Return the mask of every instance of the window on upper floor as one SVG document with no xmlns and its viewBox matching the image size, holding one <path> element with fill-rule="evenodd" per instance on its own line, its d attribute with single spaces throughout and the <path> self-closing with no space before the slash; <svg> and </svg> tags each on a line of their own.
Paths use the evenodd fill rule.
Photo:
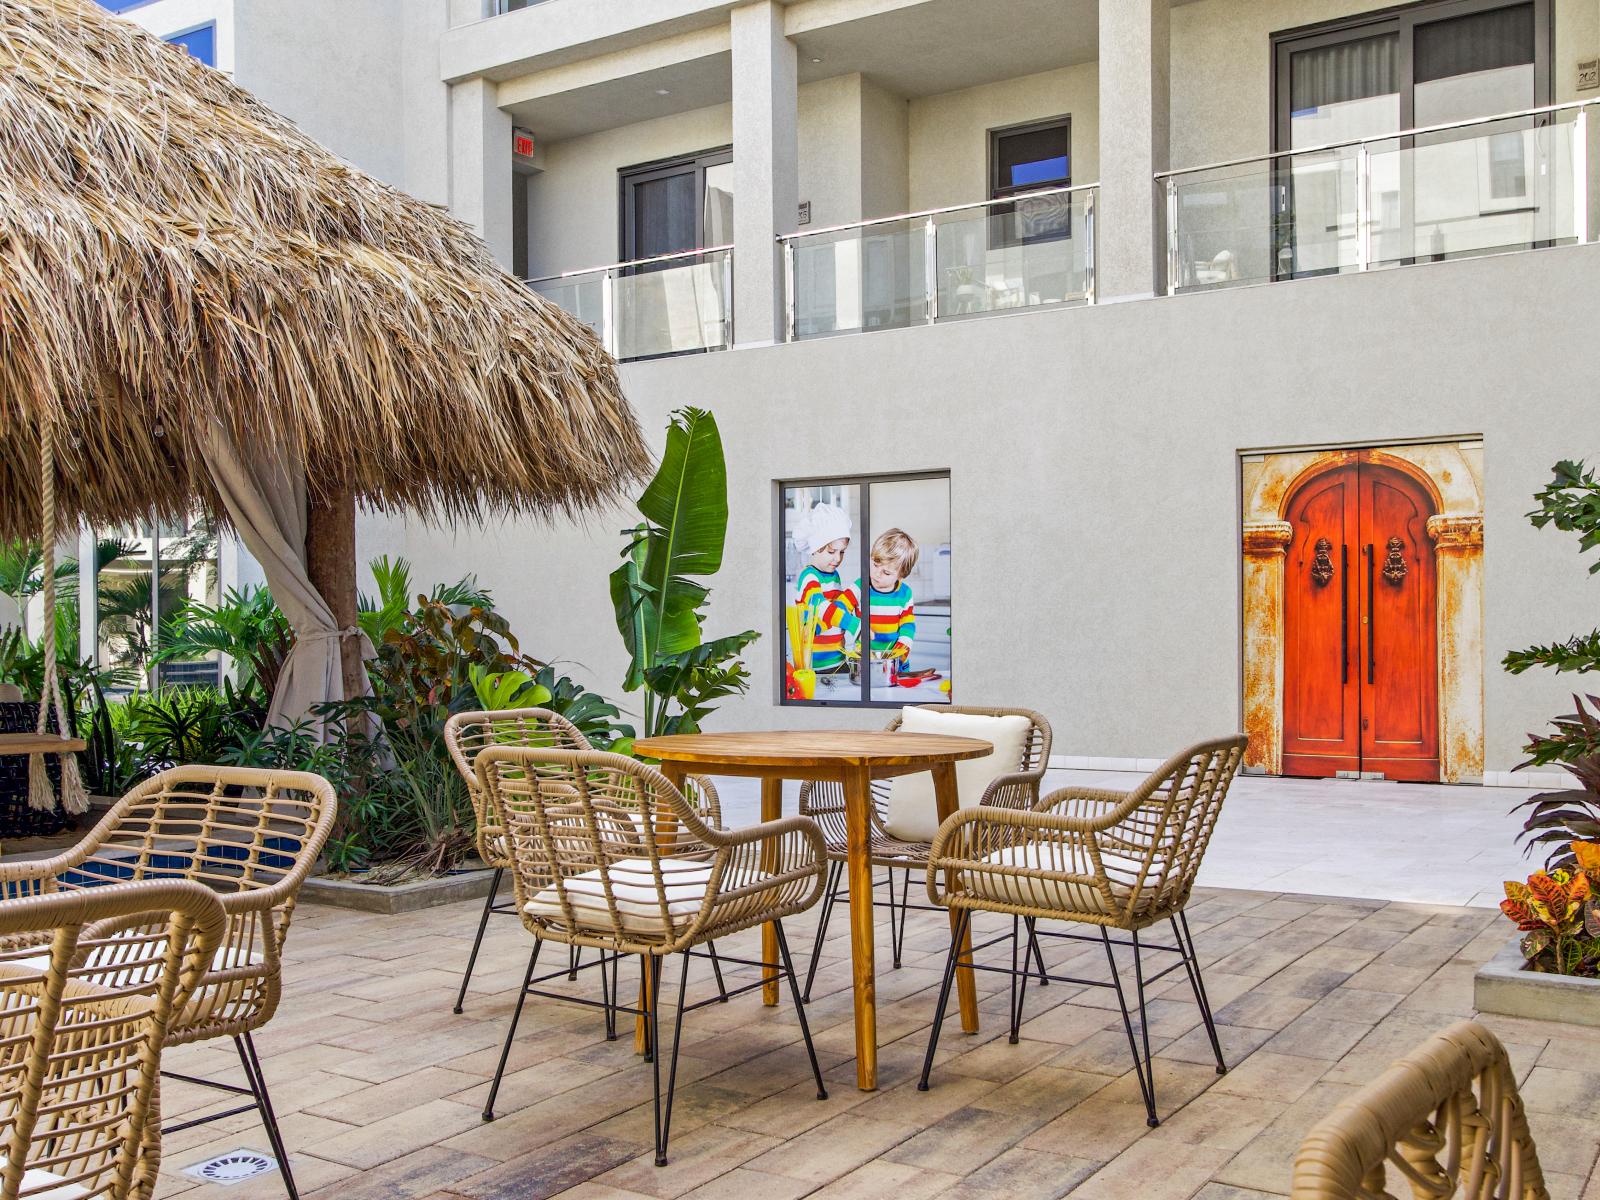
<svg viewBox="0 0 1600 1200">
<path fill-rule="evenodd" d="M 1274 36 L 1276 67 L 1274 111 L 1275 150 L 1289 150 L 1433 125 L 1473 120 L 1551 103 L 1550 0 L 1433 0 L 1401 9 Z"/>
<path fill-rule="evenodd" d="M 1028 194 L 1071 186 L 1071 117 L 1064 116 L 989 131 L 990 200 L 1016 200 L 1015 204 L 997 205 L 991 210 L 990 239 L 993 248 L 1056 240 L 1070 236 L 1070 197 L 1064 194 L 1020 200 Z"/>
<path fill-rule="evenodd" d="M 215 42 L 215 23 L 209 23 L 184 32 L 167 36 L 163 40 L 176 45 L 181 45 L 193 56 L 206 65 L 214 67 L 216 63 Z"/>
<path fill-rule="evenodd" d="M 722 148 L 622 169 L 619 173 L 621 220 L 620 237 L 621 260 L 627 261 L 728 244 L 732 242 L 732 148 Z"/>
</svg>

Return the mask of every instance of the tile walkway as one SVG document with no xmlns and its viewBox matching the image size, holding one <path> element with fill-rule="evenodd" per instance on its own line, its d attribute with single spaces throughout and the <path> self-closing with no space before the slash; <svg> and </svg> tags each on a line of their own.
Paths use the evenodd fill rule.
<svg viewBox="0 0 1600 1200">
<path fill-rule="evenodd" d="M 1535 790 L 1471 785 L 1434 785 L 1394 782 L 1242 776 L 1233 785 L 1199 876 L 1200 885 L 1495 908 L 1503 896 L 1502 880 L 1524 877 L 1538 865 L 1525 860 L 1512 841 L 1522 822 L 1509 811 Z M 1141 782 L 1143 774 L 1051 769 L 1045 779 L 1045 791 L 1071 785 L 1126 790 Z M 758 820 L 757 790 L 750 780 L 718 780 L 728 824 L 735 826 Z M 796 811 L 793 784 L 784 811 Z"/>
<path fill-rule="evenodd" d="M 832 1097 L 816 1101 L 791 1008 L 764 1009 L 754 994 L 688 1016 L 669 1168 L 652 1166 L 649 1071 L 624 1039 L 607 1044 L 596 1011 L 530 999 L 492 1125 L 479 1116 L 531 941 L 513 918 L 495 918 L 463 1016 L 449 1011 L 479 906 L 465 903 L 402 917 L 371 916 L 304 904 L 293 925 L 283 1007 L 258 1040 L 303 1195 L 338 1200 L 630 1200 L 634 1198 L 1028 1198 L 1070 1195 L 1081 1200 L 1257 1200 L 1286 1193 L 1293 1150 L 1312 1121 L 1426 1035 L 1471 1012 L 1472 970 L 1506 941 L 1502 918 L 1484 909 L 1212 889 L 1197 895 L 1189 910 L 1232 1071 L 1219 1078 L 1181 973 L 1152 988 L 1151 1021 L 1162 1126 L 1147 1128 L 1111 993 L 1062 985 L 1030 989 L 1020 1045 L 1006 1043 L 1004 978 L 981 974 L 983 1033 L 968 1037 L 948 1027 L 929 1093 L 915 1091 L 947 935 L 942 914 L 914 914 L 904 969 L 879 976 L 882 1090 L 867 1096 L 854 1088 L 844 920 L 835 922 L 810 1012 Z M 1560 1200 L 1600 1200 L 1600 1030 L 1490 1018 L 1513 1054 L 1553 1195 Z M 266 1144 L 250 1114 L 168 1137 L 159 1196 L 207 1200 L 280 1200 L 276 1174 L 225 1189 L 184 1178 L 180 1168 L 225 1150 Z M 238 1076 L 226 1043 L 172 1051 L 174 1070 Z M 1047 948 L 1053 969 L 1105 970 L 1099 949 Z M 169 1122 L 213 1099 L 191 1086 L 168 1083 L 164 1099 Z M 791 941 L 809 947 L 810 914 L 791 920 Z M 709 992 L 709 979 L 691 977 L 691 998 Z"/>
</svg>

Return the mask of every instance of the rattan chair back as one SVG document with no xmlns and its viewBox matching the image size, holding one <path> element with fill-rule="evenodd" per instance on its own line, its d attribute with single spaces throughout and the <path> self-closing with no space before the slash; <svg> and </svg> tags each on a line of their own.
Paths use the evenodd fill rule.
<svg viewBox="0 0 1600 1200">
<path fill-rule="evenodd" d="M 1115 826 L 1095 836 L 1092 853 L 1115 894 L 1128 896 L 1128 915 L 1157 920 L 1182 910 L 1192 891 L 1194 881 L 1228 790 L 1242 762 L 1248 739 L 1238 735 L 1196 743 L 1170 758 L 1130 793 L 1131 806 Z M 1040 806 L 1049 809 L 1049 797 Z"/>
<path fill-rule="evenodd" d="M 0 864 L 0 891 L 9 896 L 98 889 L 108 884 L 157 879 L 181 879 L 200 883 L 220 894 L 229 924 L 209 971 L 175 1021 L 168 1038 L 175 1043 L 242 1033 L 260 1026 L 275 1010 L 281 991 L 281 953 L 300 885 L 324 848 L 338 810 L 331 784 L 319 775 L 302 772 L 188 764 L 159 773 L 126 794 L 76 846 L 51 859 Z"/>
<path fill-rule="evenodd" d="M 197 882 L 164 880 L 9 898 L 0 907 L 0 937 L 14 948 L 0 951 L 0 1197 L 109 1198 L 151 1194 L 160 1161 L 158 1082 L 161 1049 L 170 1023 L 190 998 L 224 934 L 226 919 L 217 896 Z"/>
<path fill-rule="evenodd" d="M 1460 1195 L 1476 1200 L 1545 1200 L 1549 1196 L 1506 1049 L 1490 1031 L 1474 1021 L 1462 1021 L 1433 1036 L 1335 1109 L 1305 1137 L 1294 1162 L 1291 1196 L 1295 1200 L 1395 1200 L 1396 1195 L 1439 1200 Z"/>
<path fill-rule="evenodd" d="M 578 750 L 591 749 L 590 743 L 573 723 L 553 711 L 535 706 L 517 709 L 473 711 L 454 714 L 445 722 L 444 739 L 453 762 L 467 785 L 476 823 L 477 850 L 480 858 L 491 867 L 510 866 L 509 856 L 504 844 L 504 831 L 499 825 L 479 786 L 476 770 L 477 757 L 485 747 L 501 745 Z"/>
<path fill-rule="evenodd" d="M 793 818 L 729 832 L 708 825 L 672 782 L 655 769 L 625 756 L 601 752 L 492 746 L 477 756 L 478 781 L 506 835 L 517 903 L 525 924 L 539 936 L 633 953 L 669 954 L 690 944 L 801 910 L 819 895 L 824 856 L 820 832 L 810 819 Z"/>
</svg>

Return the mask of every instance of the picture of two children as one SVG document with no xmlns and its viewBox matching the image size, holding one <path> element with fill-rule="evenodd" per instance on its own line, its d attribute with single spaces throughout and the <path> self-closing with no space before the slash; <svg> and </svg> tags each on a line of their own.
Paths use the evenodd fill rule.
<svg viewBox="0 0 1600 1200">
<path fill-rule="evenodd" d="M 936 552 L 946 566 L 944 596 L 933 597 L 935 622 L 944 636 L 932 638 L 926 653 L 919 653 L 916 580 L 936 579 L 937 573 L 917 570 L 927 559 L 918 538 L 898 524 L 883 528 L 869 543 L 864 580 L 854 517 L 856 485 L 834 485 L 822 499 L 811 488 L 785 498 L 787 556 L 799 560 L 798 570 L 785 570 L 789 612 L 786 698 L 842 701 L 861 700 L 863 673 L 870 699 L 901 703 L 949 701 L 948 536 Z M 936 519 L 921 522 L 939 534 Z M 947 480 L 932 481 L 947 494 Z"/>
</svg>

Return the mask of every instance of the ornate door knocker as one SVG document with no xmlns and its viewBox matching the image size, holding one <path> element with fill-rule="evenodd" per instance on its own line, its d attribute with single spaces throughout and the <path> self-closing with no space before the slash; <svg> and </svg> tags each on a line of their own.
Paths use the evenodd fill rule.
<svg viewBox="0 0 1600 1200">
<path fill-rule="evenodd" d="M 1382 571 L 1384 579 L 1395 586 L 1399 586 L 1406 577 L 1408 569 L 1403 553 L 1405 544 L 1398 536 L 1387 539 L 1387 556 Z"/>
<path fill-rule="evenodd" d="M 1314 560 L 1310 573 L 1314 582 L 1319 585 L 1325 585 L 1333 579 L 1334 569 L 1331 559 L 1331 543 L 1327 537 L 1318 538 L 1314 546 Z"/>
</svg>

